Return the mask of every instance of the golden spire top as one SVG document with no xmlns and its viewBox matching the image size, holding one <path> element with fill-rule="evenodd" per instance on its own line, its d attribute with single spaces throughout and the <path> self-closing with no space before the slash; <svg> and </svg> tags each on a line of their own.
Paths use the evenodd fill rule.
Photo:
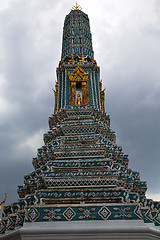
<svg viewBox="0 0 160 240">
<path fill-rule="evenodd" d="M 72 7 L 71 11 L 72 10 L 82 10 L 82 7 L 81 6 L 77 4 L 77 3 L 76 1 L 76 5 Z"/>
</svg>

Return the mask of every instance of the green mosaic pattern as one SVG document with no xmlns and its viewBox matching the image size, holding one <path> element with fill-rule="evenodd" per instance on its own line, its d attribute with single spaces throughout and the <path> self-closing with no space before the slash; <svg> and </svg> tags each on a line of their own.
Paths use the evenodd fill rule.
<svg viewBox="0 0 160 240">
<path fill-rule="evenodd" d="M 44 207 L 38 208 L 28 208 L 27 211 L 26 216 L 26 220 L 27 222 L 31 222 L 62 221 L 68 221 L 89 220 L 128 220 L 132 219 L 137 220 L 142 219 L 142 216 L 138 206 L 132 205 L 125 206 L 121 205 L 109 206 L 97 206 L 99 207 L 92 205 L 94 206 L 87 206 L 75 207 L 71 206 L 59 208 L 52 207 L 42 208 Z"/>
<path fill-rule="evenodd" d="M 92 38 L 90 30 L 89 20 L 87 14 L 79 10 L 77 11 L 72 11 L 67 15 L 65 19 L 63 33 L 62 52 L 62 59 L 67 57 L 80 56 L 87 56 L 91 58 L 93 60 L 94 56 L 92 45 Z"/>
</svg>

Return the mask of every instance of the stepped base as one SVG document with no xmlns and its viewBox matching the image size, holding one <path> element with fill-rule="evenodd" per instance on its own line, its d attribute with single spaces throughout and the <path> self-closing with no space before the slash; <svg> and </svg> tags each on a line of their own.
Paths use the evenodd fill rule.
<svg viewBox="0 0 160 240">
<path fill-rule="evenodd" d="M 2 240 L 62 240 L 91 240 L 110 239 L 114 240 L 121 239 L 125 240 L 130 239 L 134 240 L 135 239 L 151 240 L 160 239 L 160 230 L 151 224 L 146 224 L 141 220 L 122 220 L 120 221 L 116 220 L 112 221 L 83 221 L 61 222 L 55 222 L 45 223 L 47 222 L 39 223 L 25 223 L 23 227 L 12 232 L 8 232 L 0 238 Z"/>
</svg>

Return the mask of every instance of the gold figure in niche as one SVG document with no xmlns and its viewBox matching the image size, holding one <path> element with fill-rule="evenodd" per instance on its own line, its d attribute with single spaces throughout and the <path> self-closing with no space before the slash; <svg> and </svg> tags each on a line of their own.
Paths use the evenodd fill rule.
<svg viewBox="0 0 160 240">
<path fill-rule="evenodd" d="M 81 97 L 79 93 L 77 96 L 77 105 L 80 106 L 81 104 Z"/>
<path fill-rule="evenodd" d="M 69 81 L 69 105 L 71 106 L 75 106 L 79 105 L 80 106 L 84 106 L 89 105 L 89 98 L 88 81 L 88 72 L 85 72 L 79 65 L 72 71 L 74 72 L 68 73 Z"/>
</svg>

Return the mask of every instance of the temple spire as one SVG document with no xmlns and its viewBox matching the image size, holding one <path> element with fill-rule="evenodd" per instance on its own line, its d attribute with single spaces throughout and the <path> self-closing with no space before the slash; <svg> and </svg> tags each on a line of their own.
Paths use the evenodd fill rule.
<svg viewBox="0 0 160 240">
<path fill-rule="evenodd" d="M 76 2 L 76 4 L 72 9 L 70 13 L 66 16 L 64 24 L 63 33 L 62 51 L 61 60 L 63 60 L 67 57 L 71 58 L 72 57 L 88 57 L 92 59 L 93 61 L 94 57 L 94 54 L 92 44 L 92 37 L 90 29 L 89 19 L 87 15 L 82 11 L 80 11 L 80 7 Z"/>
<path fill-rule="evenodd" d="M 128 168 L 129 157 L 124 154 L 122 147 L 117 144 L 115 132 L 110 127 L 110 117 L 105 111 L 105 90 L 102 90 L 102 82 L 100 79 L 100 69 L 97 65 L 94 56 L 92 45 L 92 40 L 88 16 L 80 10 L 80 6 L 76 5 L 73 10 L 66 16 L 63 31 L 62 56 L 57 69 L 57 79 L 54 92 L 55 96 L 55 108 L 54 112 L 49 119 L 49 128 L 48 132 L 44 134 L 44 145 L 37 150 L 37 157 L 33 158 L 34 171 L 24 176 L 24 183 L 18 187 L 19 198 L 16 202 L 4 207 L 0 224 L 0 234 L 7 234 L 0 240 L 27 239 L 75 239 L 77 235 L 81 239 L 92 239 L 99 240 L 103 234 L 104 239 L 118 239 L 160 239 L 160 202 L 147 199 L 145 195 L 147 188 L 146 182 L 140 180 L 139 173 Z M 7 194 L 5 198 L 0 204 L 0 206 L 5 203 Z M 147 225 L 151 223 L 151 228 Z"/>
</svg>

